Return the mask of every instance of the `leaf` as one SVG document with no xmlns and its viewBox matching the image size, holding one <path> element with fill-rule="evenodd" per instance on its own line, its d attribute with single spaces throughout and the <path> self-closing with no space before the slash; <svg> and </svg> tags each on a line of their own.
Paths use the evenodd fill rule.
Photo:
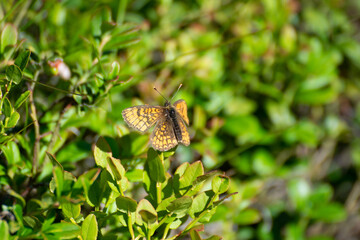
<svg viewBox="0 0 360 240">
<path fill-rule="evenodd" d="M 10 117 L 13 111 L 13 109 L 11 105 L 10 101 L 6 96 L 3 102 L 2 111 L 5 116 L 6 117 Z"/>
<path fill-rule="evenodd" d="M 20 118 L 20 116 L 18 112 L 14 111 L 11 115 L 7 122 L 6 123 L 5 127 L 7 128 L 11 128 L 15 127 L 17 123 Z"/>
<path fill-rule="evenodd" d="M 110 174 L 111 174 L 114 179 L 114 180 L 119 181 L 125 178 L 125 169 L 122 165 L 119 159 L 117 159 L 113 157 L 108 157 L 107 160 L 107 164 L 106 168 Z"/>
<path fill-rule="evenodd" d="M 196 179 L 193 183 L 193 186 L 196 186 L 203 183 L 209 179 L 210 178 L 220 173 L 218 172 L 220 171 L 215 171 L 217 170 L 213 171 L 212 171 L 198 177 Z"/>
<path fill-rule="evenodd" d="M 15 60 L 15 65 L 16 65 L 20 68 L 21 72 L 22 70 L 23 72 L 26 67 L 30 58 L 31 52 L 29 50 L 25 50 L 27 51 L 24 51 L 18 55 L 18 56 Z"/>
<path fill-rule="evenodd" d="M 157 218 L 157 214 L 155 214 L 152 212 L 145 209 L 141 210 L 140 209 L 139 214 L 140 214 L 142 219 L 145 223 L 149 223 L 152 224 L 156 222 Z"/>
<path fill-rule="evenodd" d="M 161 182 L 161 183 L 165 182 L 166 178 L 165 173 L 165 169 L 164 164 L 163 157 L 162 153 L 158 154 L 158 152 L 151 148 L 149 148 L 147 155 L 146 169 L 151 180 L 155 182 Z"/>
<path fill-rule="evenodd" d="M 19 98 L 16 101 L 14 105 L 14 108 L 17 109 L 25 102 L 30 95 L 30 91 L 29 90 L 21 94 Z"/>
<path fill-rule="evenodd" d="M 211 191 L 205 191 L 207 192 L 203 192 L 196 196 L 193 200 L 193 202 L 189 211 L 189 215 L 193 218 L 195 218 L 201 213 L 208 207 L 208 205 L 214 196 L 214 193 Z"/>
<path fill-rule="evenodd" d="M 140 225 L 142 225 L 143 221 L 146 225 L 148 223 L 152 224 L 156 222 L 157 218 L 157 213 L 156 211 L 149 201 L 145 199 L 142 199 L 139 203 L 136 211 L 141 217 L 142 218 L 137 217 L 136 220 L 136 222 Z"/>
<path fill-rule="evenodd" d="M 62 171 L 62 172 L 64 171 L 63 167 L 56 159 L 52 154 L 46 151 L 46 155 L 47 155 L 51 162 L 54 167 L 59 167 Z"/>
<path fill-rule="evenodd" d="M 120 64 L 116 61 L 115 60 L 112 64 L 112 69 L 110 73 L 109 74 L 108 79 L 115 79 L 118 75 L 120 72 Z"/>
<path fill-rule="evenodd" d="M 72 223 L 64 222 L 60 222 L 62 223 L 58 223 L 52 224 L 45 229 L 43 229 L 43 233 L 49 236 L 48 237 L 48 238 L 53 239 L 68 239 L 77 238 L 77 236 L 81 234 L 81 228 L 77 225 Z"/>
<path fill-rule="evenodd" d="M 183 175 L 180 177 L 179 182 L 180 186 L 179 187 L 180 193 L 183 194 L 187 191 L 192 187 L 193 187 L 193 183 L 197 178 L 198 177 L 204 174 L 204 169 L 202 163 L 199 161 L 192 163 L 188 168 L 187 167 Z M 196 191 L 190 192 L 188 193 L 189 195 L 194 194 L 198 191 L 194 190 Z M 198 188 L 201 187 L 199 184 Z"/>
<path fill-rule="evenodd" d="M 110 146 L 105 139 L 106 138 L 100 137 L 97 142 L 94 149 L 94 155 L 95 161 L 97 165 L 103 168 L 106 168 L 107 164 L 107 158 L 112 156 L 112 154 Z"/>
<path fill-rule="evenodd" d="M 347 215 L 346 211 L 343 206 L 339 203 L 330 203 L 326 204 L 323 204 L 319 206 L 313 208 L 310 212 L 310 216 L 315 219 L 329 223 L 341 222 L 345 219 Z"/>
<path fill-rule="evenodd" d="M 119 196 L 116 200 L 116 204 L 118 208 L 118 209 L 123 210 L 126 214 L 129 210 L 129 212 L 135 212 L 137 207 L 137 202 L 129 197 Z"/>
<path fill-rule="evenodd" d="M 4 133 L 0 133 L 0 145 L 4 145 L 9 142 L 12 138 L 11 136 L 8 136 Z"/>
<path fill-rule="evenodd" d="M 192 231 L 191 229 L 189 233 L 191 240 L 202 240 L 202 238 L 201 238 L 199 233 L 198 232 L 198 231 L 192 229 Z"/>
<path fill-rule="evenodd" d="M 62 200 L 61 203 L 61 207 L 63 212 L 66 217 L 76 219 L 80 214 L 81 208 L 80 204 L 75 204 L 67 200 Z"/>
<path fill-rule="evenodd" d="M 61 168 L 59 167 L 54 167 L 53 170 L 53 175 L 55 183 L 56 189 L 56 193 L 57 197 L 60 197 L 62 193 L 64 185 L 64 174 Z"/>
<path fill-rule="evenodd" d="M 23 221 L 23 209 L 19 204 L 15 204 L 13 208 L 13 211 L 16 218 L 20 226 L 22 227 L 24 226 Z"/>
<path fill-rule="evenodd" d="M 0 45 L 0 53 L 3 53 L 6 47 L 10 45 L 15 45 L 17 41 L 18 34 L 17 30 L 15 26 L 11 24 L 6 24 L 1 34 Z"/>
<path fill-rule="evenodd" d="M 9 227 L 7 222 L 3 220 L 0 220 L 0 236 L 2 236 L 2 239 L 5 240 L 9 240 Z"/>
<path fill-rule="evenodd" d="M 81 228 L 83 240 L 96 240 L 98 235 L 98 224 L 95 215 L 91 214 L 89 214 L 85 219 L 82 224 Z"/>
<path fill-rule="evenodd" d="M 243 225 L 247 225 L 256 223 L 260 221 L 261 219 L 260 213 L 255 209 L 245 209 L 235 216 L 234 221 L 236 223 Z"/>
<path fill-rule="evenodd" d="M 219 176 L 215 176 L 212 181 L 212 189 L 215 193 L 220 194 L 221 194 L 227 191 L 229 187 L 229 183 L 230 181 L 228 177 L 227 176 L 217 175 Z"/>
<path fill-rule="evenodd" d="M 188 196 L 184 196 L 182 197 L 177 199 L 171 202 L 166 208 L 169 212 L 176 213 L 174 214 L 179 215 L 182 217 L 190 208 L 192 204 L 192 198 Z"/>
<path fill-rule="evenodd" d="M 6 67 L 6 71 L 5 71 L 7 78 L 9 81 L 13 81 L 15 84 L 19 84 L 21 82 L 22 78 L 22 72 L 18 66 L 14 65 L 10 65 Z"/>
<path fill-rule="evenodd" d="M 8 165 L 12 166 L 10 165 L 18 164 L 22 161 L 21 158 L 20 151 L 18 145 L 14 142 L 10 142 L 6 145 L 0 145 L 0 148 L 4 155 L 7 161 Z"/>
</svg>

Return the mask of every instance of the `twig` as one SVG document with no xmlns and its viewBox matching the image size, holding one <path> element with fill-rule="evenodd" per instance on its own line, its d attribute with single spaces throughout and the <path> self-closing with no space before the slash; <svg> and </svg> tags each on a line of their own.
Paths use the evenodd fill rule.
<svg viewBox="0 0 360 240">
<path fill-rule="evenodd" d="M 36 107 L 34 102 L 33 91 L 34 93 L 35 84 L 37 80 L 39 75 L 39 71 L 37 71 L 34 76 L 34 81 L 31 85 L 29 90 L 30 90 L 29 102 L 30 104 L 31 111 L 30 115 L 32 119 L 34 124 L 35 138 L 33 154 L 33 158 L 32 171 L 34 177 L 37 169 L 38 157 L 40 150 L 40 128 L 39 123 L 37 117 Z"/>
</svg>

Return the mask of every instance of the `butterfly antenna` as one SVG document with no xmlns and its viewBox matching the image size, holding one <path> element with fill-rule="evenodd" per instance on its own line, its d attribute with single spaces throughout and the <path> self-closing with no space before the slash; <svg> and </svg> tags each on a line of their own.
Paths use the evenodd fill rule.
<svg viewBox="0 0 360 240">
<path fill-rule="evenodd" d="M 167 98 L 166 98 L 158 91 L 156 87 L 154 87 L 154 90 L 158 92 L 166 101 L 167 102 L 168 102 Z"/>
<path fill-rule="evenodd" d="M 180 84 L 177 90 L 171 99 L 170 101 L 171 103 L 173 99 L 178 92 L 182 86 L 182 84 Z"/>
</svg>

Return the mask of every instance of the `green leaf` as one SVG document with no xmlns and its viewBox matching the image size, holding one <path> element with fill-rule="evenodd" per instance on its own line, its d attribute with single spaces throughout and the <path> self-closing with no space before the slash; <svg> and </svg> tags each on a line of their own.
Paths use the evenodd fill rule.
<svg viewBox="0 0 360 240">
<path fill-rule="evenodd" d="M 21 94 L 19 98 L 16 101 L 14 105 L 14 108 L 17 109 L 25 102 L 30 95 L 30 91 L 29 90 Z"/>
<path fill-rule="evenodd" d="M 87 190 L 88 196 L 88 201 L 89 205 L 94 206 L 100 206 L 100 205 L 102 198 L 102 192 L 103 188 L 100 187 L 99 178 L 97 178 L 90 186 L 88 192 Z"/>
<path fill-rule="evenodd" d="M 10 45 L 15 45 L 17 41 L 18 34 L 17 29 L 14 25 L 10 24 L 6 24 L 1 34 L 0 47 L 0 53 L 3 53 L 6 47 Z"/>
<path fill-rule="evenodd" d="M 135 212 L 137 207 L 137 202 L 129 197 L 119 196 L 116 200 L 116 204 L 118 208 L 118 209 L 123 210 L 126 214 L 129 210 L 129 212 Z"/>
<path fill-rule="evenodd" d="M 255 172 L 262 176 L 266 176 L 270 175 L 275 171 L 276 165 L 274 157 L 272 156 L 270 152 L 269 152 L 264 149 L 260 149 L 256 151 L 253 156 L 253 168 Z"/>
<path fill-rule="evenodd" d="M 326 204 L 323 204 L 319 206 L 313 208 L 310 212 L 310 216 L 315 219 L 329 223 L 341 222 L 341 221 L 345 220 L 345 219 L 347 215 L 346 211 L 343 206 L 339 203 L 330 203 Z"/>
<path fill-rule="evenodd" d="M 288 192 L 290 199 L 296 208 L 301 211 L 302 210 L 307 210 L 307 202 L 311 192 L 311 188 L 309 184 L 306 180 L 302 179 L 292 179 L 288 184 Z"/>
<path fill-rule="evenodd" d="M 184 196 L 182 197 L 177 199 L 172 202 L 167 206 L 167 210 L 170 212 L 177 214 L 175 215 L 180 215 L 180 217 L 187 212 L 190 208 L 192 204 L 192 198 L 188 196 Z"/>
<path fill-rule="evenodd" d="M 0 145 L 0 148 L 4 155 L 6 159 L 9 166 L 13 165 L 18 164 L 22 161 L 19 148 L 17 144 L 16 143 L 12 141 L 13 142 L 10 142 L 6 145 Z"/>
<path fill-rule="evenodd" d="M 162 153 L 158 154 L 159 153 L 154 150 L 155 149 L 149 148 L 147 155 L 146 169 L 151 180 L 155 182 L 159 182 L 163 183 L 166 179 L 165 170 L 164 164 L 163 157 Z"/>
<path fill-rule="evenodd" d="M 191 239 L 192 240 L 202 240 L 202 239 L 199 233 L 197 232 L 199 231 L 194 230 L 190 230 L 189 234 Z"/>
<path fill-rule="evenodd" d="M 230 180 L 227 176 L 217 175 L 219 176 L 215 176 L 212 181 L 212 189 L 215 193 L 220 194 L 221 194 L 227 191 L 229 187 Z"/>
<path fill-rule="evenodd" d="M 140 209 L 139 214 L 140 214 L 142 219 L 145 223 L 149 223 L 152 224 L 156 222 L 157 218 L 157 214 L 155 214 L 152 212 L 145 209 L 141 210 Z"/>
<path fill-rule="evenodd" d="M 13 111 L 13 109 L 11 105 L 10 101 L 6 96 L 3 102 L 3 106 L 2 111 L 5 116 L 6 117 L 10 117 Z"/>
<path fill-rule="evenodd" d="M 220 173 L 221 172 L 214 170 L 216 171 L 212 171 L 198 177 L 196 179 L 193 183 L 193 186 L 196 186 L 203 183 L 212 177 Z"/>
<path fill-rule="evenodd" d="M 189 215 L 193 218 L 196 218 L 201 213 L 208 207 L 208 205 L 214 196 L 214 193 L 211 191 L 205 191 L 207 192 L 202 192 L 196 196 L 193 200 L 193 202 L 189 211 Z"/>
<path fill-rule="evenodd" d="M 99 166 L 103 168 L 106 168 L 107 166 L 107 158 L 112 156 L 112 154 L 110 146 L 105 139 L 106 138 L 100 137 L 97 142 L 95 146 L 94 153 L 95 163 L 96 161 L 97 166 Z"/>
<path fill-rule="evenodd" d="M 156 211 L 149 201 L 145 199 L 143 199 L 139 202 L 136 212 L 139 214 L 136 216 L 141 216 L 141 218 L 137 217 L 136 221 L 140 226 L 143 223 L 147 224 L 148 223 L 152 224 L 156 222 L 157 218 L 157 213 Z"/>
<path fill-rule="evenodd" d="M 98 231 L 98 224 L 95 215 L 91 214 L 89 214 L 85 219 L 83 222 L 81 227 L 83 240 L 95 240 L 97 239 Z"/>
<path fill-rule="evenodd" d="M 51 225 L 45 229 L 43 231 L 44 234 L 49 235 L 48 238 L 55 239 L 68 239 L 77 238 L 81 233 L 81 229 L 78 225 L 71 223 L 66 222 L 62 222 L 60 223 L 56 223 Z"/>
<path fill-rule="evenodd" d="M 14 111 L 11 115 L 7 122 L 6 123 L 5 127 L 7 128 L 11 128 L 15 127 L 17 123 L 20 118 L 20 116 L 18 112 Z"/>
<path fill-rule="evenodd" d="M 202 164 L 201 161 L 197 161 L 192 164 L 187 168 L 186 169 L 183 175 L 180 177 L 179 182 L 180 183 L 179 190 L 180 188 L 180 193 L 183 194 L 187 191 L 192 187 L 193 187 L 193 183 L 197 178 L 198 177 L 204 174 L 204 169 Z M 195 194 L 196 191 L 192 193 L 188 191 L 189 195 L 194 194 Z M 201 188 L 200 184 L 198 187 L 200 186 Z"/>
<path fill-rule="evenodd" d="M 26 67 L 30 58 L 31 52 L 28 50 L 25 51 L 19 54 L 17 58 L 15 60 L 15 65 L 17 65 L 20 69 L 22 72 Z"/>
<path fill-rule="evenodd" d="M 24 226 L 23 221 L 23 209 L 19 204 L 15 204 L 13 208 L 13 211 L 16 218 L 20 226 L 22 227 Z"/>
<path fill-rule="evenodd" d="M 12 138 L 11 136 L 8 136 L 4 133 L 0 133 L 0 145 L 4 145 L 9 142 Z"/>
<path fill-rule="evenodd" d="M 22 79 L 22 72 L 18 66 L 14 65 L 8 65 L 5 72 L 7 77 L 7 78 L 9 81 L 13 81 L 15 84 L 19 84 Z"/>
<path fill-rule="evenodd" d="M 243 225 L 247 225 L 256 223 L 260 221 L 261 219 L 260 213 L 255 209 L 245 209 L 235 216 L 234 221 L 235 223 Z"/>
<path fill-rule="evenodd" d="M 80 214 L 81 208 L 80 204 L 75 204 L 67 200 L 62 200 L 61 203 L 61 207 L 63 212 L 65 216 L 69 218 L 76 219 Z"/>
<path fill-rule="evenodd" d="M 119 159 L 117 159 L 113 157 L 108 157 L 107 160 L 107 164 L 106 168 L 108 171 L 116 181 L 119 181 L 125 177 L 125 169 L 122 165 Z"/>
<path fill-rule="evenodd" d="M 62 171 L 62 172 L 64 171 L 63 167 L 56 159 L 52 154 L 46 151 L 46 154 L 50 160 L 54 168 L 55 167 L 59 167 Z"/>
<path fill-rule="evenodd" d="M 7 222 L 3 220 L 0 220 L 0 236 L 2 236 L 2 239 L 5 240 L 9 240 L 9 227 Z"/>
<path fill-rule="evenodd" d="M 54 167 L 53 170 L 53 175 L 55 183 L 56 189 L 57 198 L 58 197 L 60 197 L 62 193 L 64 186 L 64 174 L 61 168 L 59 167 Z"/>
<path fill-rule="evenodd" d="M 120 64 L 116 61 L 115 60 L 112 64 L 112 69 L 110 73 L 109 72 L 109 77 L 107 77 L 111 80 L 116 78 L 120 72 Z"/>
</svg>

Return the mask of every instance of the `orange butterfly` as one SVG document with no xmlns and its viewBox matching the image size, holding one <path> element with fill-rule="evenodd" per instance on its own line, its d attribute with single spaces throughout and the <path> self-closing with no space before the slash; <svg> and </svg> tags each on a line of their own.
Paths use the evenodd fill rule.
<svg viewBox="0 0 360 240">
<path fill-rule="evenodd" d="M 154 88 L 166 101 L 164 106 L 157 106 L 143 105 L 127 108 L 122 111 L 122 115 L 126 123 L 131 127 L 142 132 L 144 132 L 150 128 L 156 123 L 155 128 L 150 138 L 150 142 L 153 148 L 160 151 L 167 151 L 175 147 L 179 142 L 187 147 L 190 143 L 190 137 L 185 125 L 189 125 L 189 120 L 187 114 L 187 106 L 185 101 L 181 99 L 172 104 L 159 92 Z M 177 91 L 179 90 L 182 85 L 180 85 Z M 177 92 L 173 95 L 175 96 Z"/>
</svg>

